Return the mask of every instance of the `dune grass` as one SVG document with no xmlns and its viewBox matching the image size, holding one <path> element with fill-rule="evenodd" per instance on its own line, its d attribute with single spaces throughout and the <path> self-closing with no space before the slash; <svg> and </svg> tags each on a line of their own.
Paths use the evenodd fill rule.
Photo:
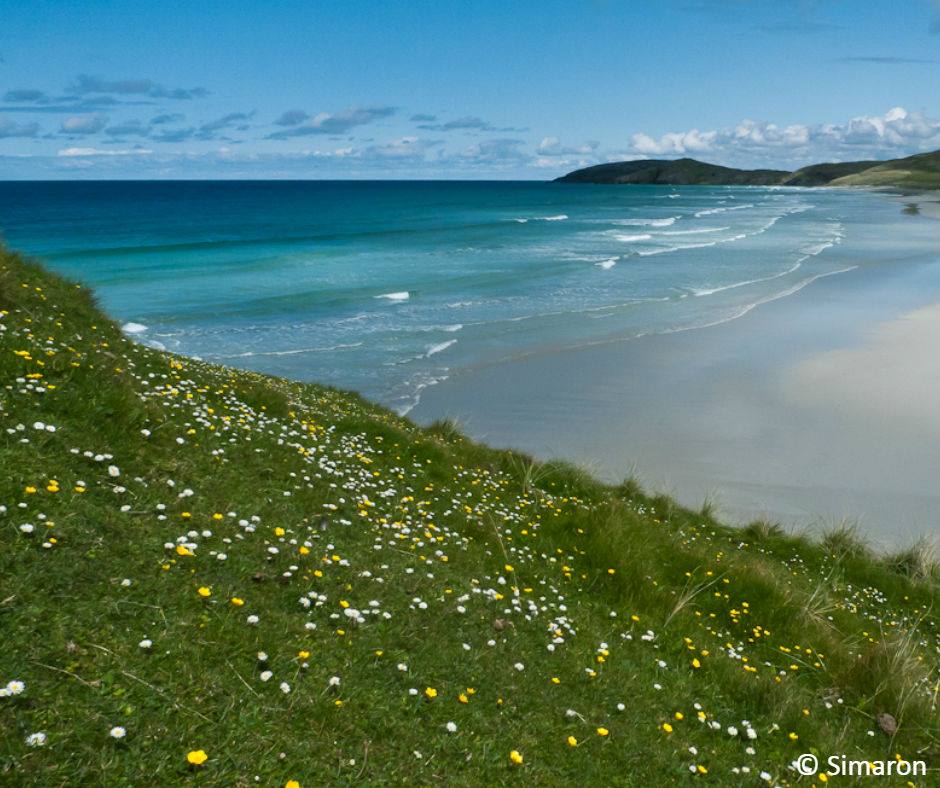
<svg viewBox="0 0 940 788">
<path fill-rule="evenodd" d="M 4 428 L 0 443 L 0 784 L 23 786 L 108 785 L 611 785 L 810 785 L 789 766 L 804 751 L 869 759 L 921 758 L 940 766 L 936 561 L 924 544 L 889 559 L 872 554 L 850 528 L 834 530 L 820 542 L 789 536 L 771 522 L 734 530 L 715 521 L 710 505 L 690 512 L 664 496 L 649 496 L 632 480 L 610 488 L 565 463 L 546 463 L 473 443 L 451 422 L 423 429 L 351 394 L 207 364 L 133 344 L 97 309 L 89 291 L 9 252 L 0 252 L 0 404 Z"/>
</svg>

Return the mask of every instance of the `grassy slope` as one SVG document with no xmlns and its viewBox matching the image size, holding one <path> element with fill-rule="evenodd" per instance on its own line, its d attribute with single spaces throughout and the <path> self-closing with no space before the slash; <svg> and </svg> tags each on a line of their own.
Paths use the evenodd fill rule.
<svg viewBox="0 0 940 788">
<path fill-rule="evenodd" d="M 880 164 L 878 161 L 870 160 L 866 161 L 822 163 L 804 167 L 794 172 L 782 181 L 783 185 L 800 186 L 808 187 L 825 185 L 830 183 L 837 178 L 857 174 Z"/>
<path fill-rule="evenodd" d="M 829 184 L 835 186 L 867 186 L 924 189 L 940 189 L 940 150 L 905 158 L 890 161 L 855 174 L 837 178 Z"/>
<path fill-rule="evenodd" d="M 14 785 L 211 785 L 446 784 L 742 785 L 795 783 L 785 764 L 807 749 L 866 757 L 938 757 L 936 576 L 915 551 L 890 562 L 871 557 L 845 532 L 832 533 L 822 547 L 758 524 L 741 532 L 626 485 L 608 489 L 566 465 L 543 465 L 470 443 L 445 424 L 427 431 L 348 394 L 205 364 L 135 345 L 95 308 L 89 292 L 0 251 L 0 404 L 5 428 L 0 439 L 0 685 L 22 679 L 26 692 L 0 699 L 0 783 Z M 885 711 L 901 720 L 896 736 L 885 735 L 873 718 Z M 200 748 L 209 755 L 202 767 L 187 766 L 186 754 Z M 45 731 L 45 747 L 28 747 L 26 735 Z M 127 729 L 123 740 L 108 737 L 115 724 Z"/>
</svg>

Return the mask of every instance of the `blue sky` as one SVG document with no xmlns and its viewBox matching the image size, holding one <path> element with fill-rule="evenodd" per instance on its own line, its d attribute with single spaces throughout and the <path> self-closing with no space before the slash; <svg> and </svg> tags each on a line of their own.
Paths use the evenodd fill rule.
<svg viewBox="0 0 940 788">
<path fill-rule="evenodd" d="M 0 0 L 0 178 L 253 177 L 340 178 L 550 178 L 578 166 L 623 158 L 689 156 L 731 165 L 791 167 L 814 161 L 892 157 L 940 147 L 940 5 L 932 0 L 719 0 L 478 2 L 281 2 L 277 1 L 21 3 Z"/>
</svg>

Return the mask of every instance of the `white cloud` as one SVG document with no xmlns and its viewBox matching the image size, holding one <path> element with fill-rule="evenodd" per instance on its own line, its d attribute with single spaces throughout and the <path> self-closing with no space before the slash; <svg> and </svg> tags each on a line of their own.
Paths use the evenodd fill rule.
<svg viewBox="0 0 940 788">
<path fill-rule="evenodd" d="M 323 134 L 343 134 L 354 128 L 393 115 L 396 111 L 395 107 L 379 107 L 351 108 L 335 113 L 321 113 L 309 118 L 301 110 L 292 110 L 285 113 L 275 122 L 290 127 L 268 136 L 273 139 L 282 139 L 290 137 Z"/>
<path fill-rule="evenodd" d="M 57 156 L 62 157 L 76 157 L 109 156 L 148 155 L 154 151 L 145 148 L 123 149 L 99 149 L 91 147 L 71 147 L 69 148 L 61 149 L 57 152 Z"/>
<path fill-rule="evenodd" d="M 773 123 L 745 120 L 735 126 L 705 131 L 694 128 L 688 131 L 667 133 L 657 138 L 643 133 L 633 134 L 627 149 L 630 154 L 647 156 L 664 155 L 670 156 L 703 154 L 777 158 L 784 162 L 798 157 L 817 162 L 827 157 L 856 158 L 868 155 L 902 156 L 937 148 L 940 144 L 940 121 L 896 106 L 881 116 L 860 116 L 841 124 L 828 124 L 779 126 Z"/>
<path fill-rule="evenodd" d="M 39 124 L 35 122 L 22 123 L 18 123 L 1 116 L 0 117 L 0 138 L 25 137 L 35 137 L 39 131 Z"/>
<path fill-rule="evenodd" d="M 535 150 L 541 156 L 567 156 L 590 155 L 597 149 L 599 143 L 595 141 L 590 141 L 580 146 L 568 146 L 562 145 L 557 137 L 544 137 Z"/>
<path fill-rule="evenodd" d="M 98 113 L 93 114 L 73 116 L 65 119 L 61 125 L 61 132 L 67 134 L 77 134 L 81 135 L 97 133 L 103 129 L 107 123 L 107 117 Z"/>
</svg>

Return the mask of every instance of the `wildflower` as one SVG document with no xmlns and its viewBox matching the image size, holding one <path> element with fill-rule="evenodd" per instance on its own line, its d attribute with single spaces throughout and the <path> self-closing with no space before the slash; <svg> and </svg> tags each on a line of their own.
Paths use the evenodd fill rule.
<svg viewBox="0 0 940 788">
<path fill-rule="evenodd" d="M 522 765 L 524 761 L 523 756 L 516 750 L 512 750 L 509 754 L 509 758 L 511 762 L 515 765 Z"/>
<path fill-rule="evenodd" d="M 203 749 L 189 751 L 187 755 L 187 762 L 192 765 L 197 766 L 202 766 L 208 758 L 207 754 Z"/>
<path fill-rule="evenodd" d="M 258 625 L 260 618 L 256 615 L 252 614 L 247 616 L 246 620 L 247 624 L 252 625 Z"/>
<path fill-rule="evenodd" d="M 667 722 L 662 724 L 662 730 L 667 733 L 672 733 L 673 731 L 673 726 L 669 723 Z"/>
<path fill-rule="evenodd" d="M 597 734 L 602 737 L 605 737 L 609 735 L 609 730 L 606 728 L 601 726 L 596 729 Z"/>
<path fill-rule="evenodd" d="M 109 732 L 109 736 L 115 739 L 123 739 L 126 735 L 126 729 L 121 726 L 113 726 Z"/>
<path fill-rule="evenodd" d="M 115 478 L 120 476 L 120 470 L 117 466 L 113 465 L 109 465 L 107 470 L 110 477 Z"/>
<path fill-rule="evenodd" d="M 455 733 L 457 730 L 457 725 L 452 721 L 446 722 L 446 730 L 451 733 Z"/>
<path fill-rule="evenodd" d="M 331 687 L 336 687 L 340 685 L 341 681 L 340 676 L 334 676 L 329 679 L 328 686 Z"/>
<path fill-rule="evenodd" d="M 34 529 L 33 525 L 29 523 L 25 523 L 19 526 L 19 530 L 23 533 L 27 535 L 33 533 Z"/>
<path fill-rule="evenodd" d="M 209 587 L 203 586 L 198 588 L 197 592 L 200 597 L 207 598 L 211 596 L 211 590 Z"/>
<path fill-rule="evenodd" d="M 578 747 L 578 740 L 573 735 L 569 735 L 566 740 L 569 747 Z"/>
<path fill-rule="evenodd" d="M 284 788 L 301 788 L 299 781 L 295 780 L 288 780 L 285 784 Z"/>
<path fill-rule="evenodd" d="M 5 688 L 8 694 L 12 696 L 18 695 L 24 692 L 26 688 L 25 683 L 19 680 L 11 680 L 6 686 Z"/>
<path fill-rule="evenodd" d="M 44 732 L 37 732 L 28 735 L 25 739 L 26 746 L 35 747 L 40 747 L 46 745 L 47 737 Z"/>
<path fill-rule="evenodd" d="M 238 597 L 233 597 L 230 599 L 230 603 L 235 606 L 239 606 L 239 607 L 244 605 L 244 600 Z"/>
<path fill-rule="evenodd" d="M 270 680 L 273 676 L 273 672 L 269 670 L 265 670 L 260 673 L 259 677 L 262 682 L 266 682 Z"/>
<path fill-rule="evenodd" d="M 285 694 L 289 694 L 291 691 L 290 685 L 286 682 L 282 682 L 279 686 L 280 690 Z"/>
<path fill-rule="evenodd" d="M 791 732 L 788 734 L 788 738 L 792 741 L 797 741 L 799 737 L 795 732 Z"/>
<path fill-rule="evenodd" d="M 428 686 L 425 690 L 425 694 L 428 699 L 432 699 L 436 697 L 438 693 L 436 689 Z"/>
</svg>

